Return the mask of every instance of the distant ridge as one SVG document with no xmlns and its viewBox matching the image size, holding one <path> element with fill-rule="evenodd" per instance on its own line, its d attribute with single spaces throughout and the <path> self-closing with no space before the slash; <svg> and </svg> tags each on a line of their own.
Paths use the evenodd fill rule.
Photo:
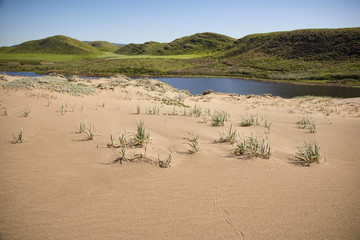
<svg viewBox="0 0 360 240">
<path fill-rule="evenodd" d="M 38 40 L 28 41 L 21 44 L 9 51 L 9 53 L 38 53 L 59 54 L 82 55 L 96 54 L 100 54 L 100 51 L 90 45 L 78 40 L 65 36 L 59 35 L 54 36 Z"/>
</svg>

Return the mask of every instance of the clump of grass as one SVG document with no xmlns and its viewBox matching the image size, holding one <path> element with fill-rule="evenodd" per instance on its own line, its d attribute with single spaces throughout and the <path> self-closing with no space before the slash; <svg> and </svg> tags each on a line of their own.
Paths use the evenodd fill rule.
<svg viewBox="0 0 360 240">
<path fill-rule="evenodd" d="M 311 133 L 316 133 L 317 131 L 317 126 L 315 122 L 316 121 L 311 121 L 309 125 L 308 124 L 308 128 L 310 132 Z"/>
<path fill-rule="evenodd" d="M 143 121 L 139 121 L 141 122 L 137 123 L 137 131 L 135 135 L 134 142 L 133 146 L 139 146 L 143 147 L 145 143 L 148 143 L 150 139 L 150 135 L 146 130 L 144 126 L 144 122 Z"/>
<path fill-rule="evenodd" d="M 97 130 L 94 126 L 90 124 L 89 128 L 86 129 L 85 133 L 86 133 L 88 137 L 87 136 L 87 140 L 93 140 Z"/>
<path fill-rule="evenodd" d="M 86 129 L 86 124 L 84 122 L 80 122 L 78 131 L 76 132 L 79 133 L 84 133 Z"/>
<path fill-rule="evenodd" d="M 136 114 L 139 115 L 141 110 L 140 106 L 138 104 L 136 107 Z"/>
<path fill-rule="evenodd" d="M 295 156 L 301 163 L 304 166 L 310 166 L 315 163 L 319 163 L 320 159 L 320 155 L 321 155 L 320 151 L 320 147 L 316 142 L 312 142 L 310 143 L 304 142 L 304 145 L 300 147 L 298 147 L 298 151 Z"/>
<path fill-rule="evenodd" d="M 146 108 L 146 114 L 149 115 L 158 115 L 160 114 L 159 107 L 155 106 L 154 105 L 152 109 L 150 108 Z"/>
<path fill-rule="evenodd" d="M 4 110 L 4 115 L 3 113 L 4 116 L 8 116 L 8 113 L 6 107 Z"/>
<path fill-rule="evenodd" d="M 256 126 L 260 125 L 260 123 L 258 117 L 259 116 L 253 115 L 249 116 L 247 116 L 243 118 L 240 124 L 241 126 L 245 127 L 252 126 Z"/>
<path fill-rule="evenodd" d="M 248 152 L 251 158 L 252 157 L 256 156 L 256 155 L 258 151 L 260 146 L 257 136 L 255 136 L 252 134 L 250 138 L 249 136 L 247 147 L 248 145 Z"/>
<path fill-rule="evenodd" d="M 266 129 L 265 133 L 268 134 L 270 134 L 271 130 L 271 128 L 272 122 L 268 122 L 270 121 L 267 119 L 265 119 L 264 124 L 266 128 Z"/>
<path fill-rule="evenodd" d="M 224 126 L 225 122 L 226 121 L 227 121 L 229 116 L 227 112 L 221 111 L 223 112 L 216 111 L 213 115 L 211 119 L 211 122 L 213 126 Z"/>
<path fill-rule="evenodd" d="M 191 135 L 188 139 L 189 141 L 188 145 L 192 148 L 188 151 L 191 153 L 195 153 L 199 152 L 199 148 L 198 137 L 197 135 L 193 133 L 188 133 Z"/>
<path fill-rule="evenodd" d="M 260 149 L 259 156 L 260 158 L 269 159 L 271 154 L 272 154 L 272 152 L 270 144 L 267 139 L 262 139 L 261 143 L 260 144 Z"/>
<path fill-rule="evenodd" d="M 246 155 L 251 158 L 252 157 L 257 157 L 265 159 L 269 159 L 272 153 L 273 152 L 270 144 L 267 138 L 263 138 L 260 142 L 258 138 L 259 137 L 252 135 L 246 139 L 241 139 L 239 140 L 235 149 L 234 152 L 237 155 Z"/>
<path fill-rule="evenodd" d="M 172 151 L 170 151 L 170 154 L 168 156 L 165 160 L 161 160 L 159 156 L 158 157 L 158 163 L 159 167 L 163 168 L 167 168 L 170 167 L 172 159 Z"/>
<path fill-rule="evenodd" d="M 302 129 L 308 128 L 311 134 L 312 133 L 316 133 L 317 131 L 317 126 L 315 121 L 311 118 L 307 116 L 303 116 L 301 120 L 296 123 L 300 126 L 298 127 Z"/>
<path fill-rule="evenodd" d="M 200 117 L 202 113 L 202 108 L 199 106 L 195 105 L 191 111 L 191 115 L 194 115 L 196 117 Z"/>
<path fill-rule="evenodd" d="M 233 144 L 237 141 L 238 137 L 237 130 L 233 128 L 232 124 L 231 124 L 228 129 L 225 130 L 225 134 L 224 131 L 220 132 L 219 131 L 219 136 L 220 135 L 218 140 L 214 140 L 214 142 L 228 142 L 232 144 Z"/>
<path fill-rule="evenodd" d="M 123 135 L 121 132 L 119 136 L 119 141 L 120 147 L 125 147 L 127 145 L 127 141 L 126 130 Z"/>
<path fill-rule="evenodd" d="M 115 140 L 112 135 L 112 133 L 110 133 L 110 143 L 107 144 L 107 147 L 110 148 L 115 147 Z"/>
<path fill-rule="evenodd" d="M 121 164 L 127 159 L 126 156 L 126 151 L 127 151 L 125 146 L 121 146 L 123 147 L 120 147 L 120 157 L 113 161 L 113 163 L 115 163 L 119 162 Z"/>
<path fill-rule="evenodd" d="M 237 155 L 245 155 L 247 151 L 247 141 L 244 139 L 240 139 L 237 144 L 237 148 L 236 146 L 234 153 Z"/>
<path fill-rule="evenodd" d="M 21 129 L 21 131 L 16 135 L 13 134 L 12 137 L 13 135 L 13 141 L 10 142 L 14 144 L 20 143 L 23 143 L 24 142 L 23 133 L 23 129 Z"/>
<path fill-rule="evenodd" d="M 25 110 L 23 112 L 22 117 L 28 117 L 30 114 L 31 110 L 27 108 L 29 107 L 27 106 Z"/>
<path fill-rule="evenodd" d="M 60 112 L 62 115 L 66 115 L 65 114 L 67 111 L 67 104 L 64 108 L 64 105 L 61 105 Z"/>
</svg>

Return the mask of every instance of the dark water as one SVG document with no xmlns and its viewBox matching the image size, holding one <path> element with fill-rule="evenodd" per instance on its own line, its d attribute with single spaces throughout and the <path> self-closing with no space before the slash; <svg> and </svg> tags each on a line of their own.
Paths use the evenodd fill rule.
<svg viewBox="0 0 360 240">
<path fill-rule="evenodd" d="M 243 95 L 250 94 L 261 95 L 269 93 L 274 96 L 278 96 L 286 98 L 292 98 L 292 97 L 309 95 L 316 96 L 325 96 L 347 98 L 356 97 L 360 97 L 360 88 L 341 87 L 331 86 L 320 86 L 298 85 L 290 84 L 272 83 L 241 79 L 223 78 L 176 78 L 172 77 L 170 78 L 167 77 L 163 78 L 156 78 L 161 81 L 162 81 L 182 90 L 188 90 L 193 94 L 200 94 L 206 90 L 210 89 L 216 92 L 231 93 L 241 94 Z M 38 77 L 43 75 L 32 72 L 0 72 L 1 73 L 5 73 L 9 75 L 26 76 Z M 83 77 L 85 78 L 98 79 L 95 77 Z"/>
<path fill-rule="evenodd" d="M 286 98 L 292 98 L 292 97 L 309 95 L 316 96 L 325 96 L 346 98 L 355 97 L 360 97 L 360 88 L 339 87 L 333 86 L 317 86 L 301 85 L 287 84 L 263 82 L 250 80 L 226 78 L 156 78 L 161 81 L 162 81 L 182 90 L 188 90 L 193 94 L 200 94 L 206 90 L 210 89 L 216 92 L 231 93 L 241 94 L 244 95 L 249 94 L 262 95 L 268 93 L 272 94 L 274 96 L 280 96 Z"/>
<path fill-rule="evenodd" d="M 33 72 L 0 72 L 0 74 L 6 74 L 10 76 L 20 76 L 24 77 L 26 76 L 35 77 L 39 77 L 44 76 L 46 75 L 37 74 Z"/>
</svg>

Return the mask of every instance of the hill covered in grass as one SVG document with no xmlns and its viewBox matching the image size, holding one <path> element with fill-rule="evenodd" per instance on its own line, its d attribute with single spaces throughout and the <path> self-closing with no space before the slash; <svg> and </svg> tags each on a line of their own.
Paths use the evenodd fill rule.
<svg viewBox="0 0 360 240">
<path fill-rule="evenodd" d="M 107 52 L 114 52 L 118 50 L 119 48 L 119 46 L 117 46 L 107 41 L 91 41 L 86 43 L 94 47 L 100 51 Z"/>
<path fill-rule="evenodd" d="M 342 61 L 351 58 L 360 58 L 360 28 L 348 28 L 346 29 L 313 29 L 299 30 L 284 32 L 277 32 L 261 34 L 252 34 L 237 40 L 233 44 L 229 49 L 217 55 L 217 57 L 228 58 L 240 58 L 254 59 L 274 57 L 285 59 L 297 59 L 315 61 Z"/>
<path fill-rule="evenodd" d="M 119 49 L 116 53 L 128 55 L 175 55 L 198 54 L 209 54 L 218 52 L 224 50 L 232 44 L 236 39 L 221 34 L 211 33 L 206 32 L 204 33 L 200 33 L 185 37 L 179 38 L 169 43 L 147 42 L 143 44 L 129 44 Z"/>
<path fill-rule="evenodd" d="M 53 54 L 62 54 L 77 55 L 81 55 L 100 54 L 100 51 L 90 45 L 75 39 L 65 36 L 59 35 L 54 36 L 38 40 L 28 41 L 21 44 L 12 49 L 7 53 L 30 53 Z"/>
<path fill-rule="evenodd" d="M 127 55 L 157 55 L 159 50 L 160 50 L 166 45 L 163 43 L 161 43 L 153 41 L 149 41 L 142 44 L 137 44 L 131 43 L 119 48 L 115 53 Z"/>
</svg>

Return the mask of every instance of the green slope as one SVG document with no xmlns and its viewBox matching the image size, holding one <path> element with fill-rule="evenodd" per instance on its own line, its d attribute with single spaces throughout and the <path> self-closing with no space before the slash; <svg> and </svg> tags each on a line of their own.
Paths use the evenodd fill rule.
<svg viewBox="0 0 360 240">
<path fill-rule="evenodd" d="M 49 37 L 44 39 L 29 41 L 23 43 L 14 48 L 7 53 L 32 53 L 53 54 L 58 54 L 79 55 L 100 54 L 100 51 L 93 47 L 88 44 L 82 42 L 78 40 L 68 37 L 60 35 L 55 35 L 57 36 Z"/>
<path fill-rule="evenodd" d="M 162 43 L 151 41 L 147 42 L 143 43 L 145 44 L 128 44 L 124 46 L 119 48 L 115 53 L 127 55 L 157 55 L 157 52 L 161 49 L 162 49 L 165 44 L 163 43 Z"/>
<path fill-rule="evenodd" d="M 213 33 L 206 32 L 204 33 L 200 33 L 189 36 L 183 37 L 175 40 L 167 44 L 160 50 L 158 52 L 159 55 L 169 55 L 192 54 L 209 54 L 225 50 L 228 47 L 235 41 L 235 39 L 224 35 Z"/>
<path fill-rule="evenodd" d="M 119 48 L 119 47 L 109 42 L 105 41 L 91 41 L 86 43 L 92 46 L 101 51 L 106 52 L 114 52 L 118 50 Z"/>
<path fill-rule="evenodd" d="M 218 57 L 229 58 L 241 58 L 254 59 L 274 57 L 285 59 L 293 59 L 325 61 L 342 61 L 351 58 L 360 58 L 360 28 L 348 28 L 346 29 L 314 29 L 298 30 L 286 32 L 277 32 L 262 34 L 257 34 L 249 35 L 236 41 L 231 48 L 218 55 Z"/>
<path fill-rule="evenodd" d="M 183 37 L 175 40 L 169 43 L 147 42 L 143 44 L 129 44 L 120 48 L 115 52 L 119 54 L 132 55 L 181 55 L 196 54 L 205 55 L 210 54 L 224 50 L 232 44 L 236 39 L 224 35 L 213 33 L 200 33 L 189 36 Z"/>
</svg>

